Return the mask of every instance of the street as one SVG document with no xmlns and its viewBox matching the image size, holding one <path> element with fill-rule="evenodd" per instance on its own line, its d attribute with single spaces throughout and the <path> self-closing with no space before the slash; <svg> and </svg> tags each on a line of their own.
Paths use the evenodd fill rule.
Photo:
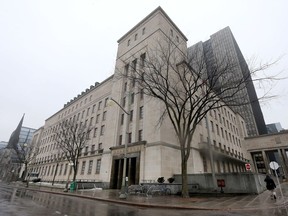
<svg viewBox="0 0 288 216">
<path fill-rule="evenodd" d="M 94 216 L 98 215 L 105 216 L 149 216 L 153 215 L 162 216 L 186 216 L 190 215 L 205 216 L 246 216 L 250 215 L 261 216 L 287 216 L 287 207 L 281 207 L 269 209 L 251 210 L 223 211 L 219 210 L 215 211 L 201 210 L 184 210 L 174 209 L 154 208 L 150 208 L 134 206 L 121 205 L 112 203 L 80 198 L 62 195 L 57 195 L 49 193 L 32 191 L 25 189 L 17 189 L 12 187 L 14 186 L 0 183 L 0 215 L 3 216 L 47 216 L 55 215 L 64 216 Z"/>
</svg>

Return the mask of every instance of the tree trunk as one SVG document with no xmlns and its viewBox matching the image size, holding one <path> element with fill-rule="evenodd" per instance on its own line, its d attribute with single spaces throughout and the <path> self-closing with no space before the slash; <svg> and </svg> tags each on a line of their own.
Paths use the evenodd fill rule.
<svg viewBox="0 0 288 216">
<path fill-rule="evenodd" d="M 187 170 L 187 160 L 183 159 L 182 160 L 182 165 L 181 163 L 182 173 L 182 197 L 184 198 L 188 198 L 189 196 L 188 185 Z"/>
</svg>

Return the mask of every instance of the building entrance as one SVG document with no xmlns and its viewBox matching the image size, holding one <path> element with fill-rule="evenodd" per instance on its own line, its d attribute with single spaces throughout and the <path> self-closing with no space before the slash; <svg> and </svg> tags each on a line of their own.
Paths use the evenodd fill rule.
<svg viewBox="0 0 288 216">
<path fill-rule="evenodd" d="M 111 174 L 110 188 L 113 189 L 121 189 L 122 182 L 123 178 L 123 174 L 124 158 L 120 158 L 114 157 L 113 160 Z M 134 156 L 127 157 L 126 170 L 126 177 L 128 177 L 127 186 L 137 184 L 139 184 L 139 156 L 136 156 L 132 155 Z"/>
</svg>

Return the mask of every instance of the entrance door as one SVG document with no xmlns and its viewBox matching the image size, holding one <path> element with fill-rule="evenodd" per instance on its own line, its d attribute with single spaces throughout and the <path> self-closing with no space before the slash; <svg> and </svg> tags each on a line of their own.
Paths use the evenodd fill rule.
<svg viewBox="0 0 288 216">
<path fill-rule="evenodd" d="M 110 188 L 113 189 L 121 189 L 122 182 L 123 178 L 123 170 L 124 160 L 123 158 L 119 159 L 120 158 L 114 158 L 113 160 L 111 174 Z M 126 175 L 124 176 L 128 177 L 128 181 L 127 183 L 128 187 L 130 185 L 139 184 L 139 157 L 129 157 L 131 158 L 127 158 L 126 169 Z"/>
</svg>

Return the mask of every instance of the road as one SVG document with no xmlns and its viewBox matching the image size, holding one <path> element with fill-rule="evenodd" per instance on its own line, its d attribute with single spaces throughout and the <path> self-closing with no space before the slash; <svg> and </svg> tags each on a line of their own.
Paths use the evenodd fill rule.
<svg viewBox="0 0 288 216">
<path fill-rule="evenodd" d="M 133 206 L 122 205 L 104 202 L 68 196 L 58 195 L 42 192 L 36 192 L 24 189 L 19 189 L 13 188 L 13 186 L 0 183 L 0 216 L 52 216 L 54 215 L 59 216 L 149 216 L 155 215 L 160 216 L 186 216 L 190 215 L 205 216 L 246 216 L 250 215 L 257 216 L 284 216 L 288 215 L 288 211 L 286 207 L 272 209 L 258 210 L 234 211 L 217 211 L 195 210 L 164 209 L 159 208 L 148 208 Z"/>
</svg>

